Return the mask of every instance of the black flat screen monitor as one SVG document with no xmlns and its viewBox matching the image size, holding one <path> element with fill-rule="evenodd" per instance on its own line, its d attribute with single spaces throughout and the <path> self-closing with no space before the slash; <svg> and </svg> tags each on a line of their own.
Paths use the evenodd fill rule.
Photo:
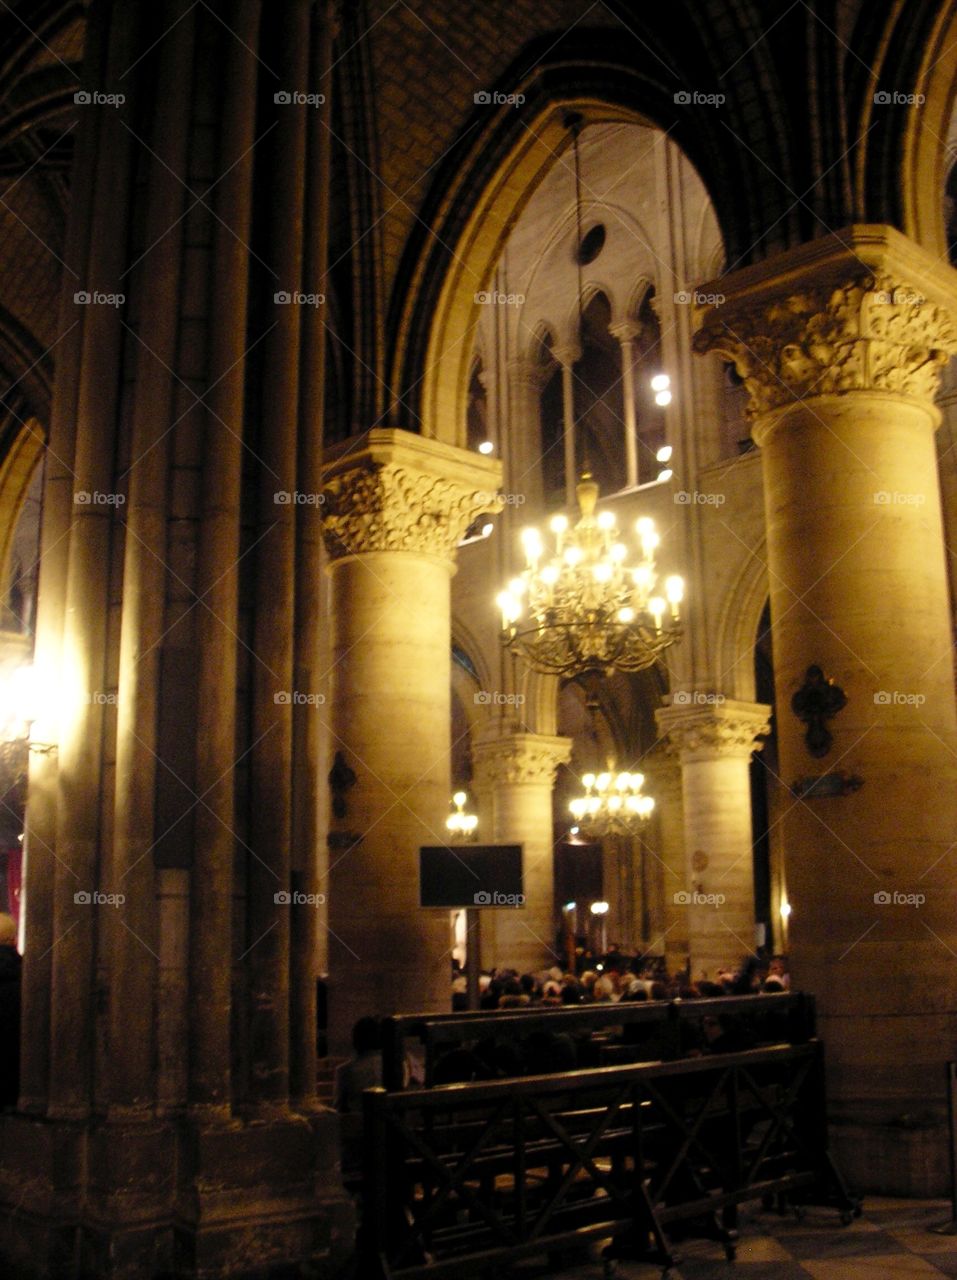
<svg viewBox="0 0 957 1280">
<path fill-rule="evenodd" d="M 524 907 L 522 863 L 522 846 L 512 844 L 479 845 L 429 846 L 420 848 L 420 905 L 424 908 L 444 909 L 479 908 L 513 909 Z"/>
</svg>

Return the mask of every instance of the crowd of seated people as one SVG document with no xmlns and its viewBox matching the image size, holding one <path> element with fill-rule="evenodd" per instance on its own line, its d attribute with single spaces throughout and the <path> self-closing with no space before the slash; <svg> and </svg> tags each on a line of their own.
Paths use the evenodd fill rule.
<svg viewBox="0 0 957 1280">
<path fill-rule="evenodd" d="M 669 975 L 659 958 L 648 962 L 611 952 L 595 965 L 575 974 L 555 967 L 545 972 L 519 974 L 516 970 L 504 968 L 482 974 L 479 981 L 480 1008 L 484 1010 L 552 1007 L 628 1001 L 688 999 L 785 991 L 790 988 L 785 959 L 779 956 L 766 960 L 751 955 L 738 970 L 720 969 L 712 980 L 702 976 L 693 982 L 685 972 Z M 466 978 L 454 968 L 452 988 L 452 1011 L 464 1011 L 467 1007 Z"/>
</svg>

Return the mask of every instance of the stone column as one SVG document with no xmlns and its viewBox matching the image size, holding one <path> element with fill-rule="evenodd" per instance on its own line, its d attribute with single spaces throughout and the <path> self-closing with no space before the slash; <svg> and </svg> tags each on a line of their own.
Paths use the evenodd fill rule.
<svg viewBox="0 0 957 1280">
<path fill-rule="evenodd" d="M 500 478 L 499 462 L 399 430 L 375 429 L 328 452 L 322 508 L 332 584 L 332 670 L 328 723 L 333 753 L 341 753 L 340 770 L 351 769 L 354 781 L 342 790 L 342 803 L 332 822 L 328 884 L 330 945 L 330 1051 L 346 1050 L 353 1022 L 361 1015 L 450 1008 L 449 912 L 422 911 L 418 904 L 418 848 L 444 842 L 450 790 L 450 582 L 456 545 L 473 519 L 490 506 Z"/>
<path fill-rule="evenodd" d="M 718 968 L 738 963 L 755 949 L 755 921 L 749 761 L 761 735 L 770 732 L 769 706 L 724 700 L 719 703 L 673 705 L 656 711 L 657 724 L 681 762 L 685 844 L 685 883 L 672 892 L 673 904 L 687 909 L 691 977 L 704 976 L 713 979 Z"/>
<path fill-rule="evenodd" d="M 941 1194 L 946 1183 L 943 1074 L 957 1033 L 957 863 L 954 855 L 956 730 L 951 626 L 934 436 L 940 415 L 933 402 L 941 369 L 956 350 L 957 275 L 891 227 L 855 226 L 720 281 L 726 304 L 705 314 L 696 346 L 732 357 L 749 390 L 754 436 L 762 450 L 781 771 L 786 783 L 828 774 L 840 792 L 841 775 L 863 780 L 859 790 L 796 800 L 783 818 L 794 984 L 817 995 L 829 1061 L 829 1093 L 839 1155 L 859 1187 L 913 1194 Z M 813 755 L 790 703 L 814 663 L 845 692 L 847 706 L 827 722 L 833 741 Z"/>
<path fill-rule="evenodd" d="M 675 900 L 675 895 L 685 887 L 685 846 L 680 765 L 674 756 L 659 747 L 641 763 L 646 776 L 645 791 L 655 799 L 655 809 L 643 837 L 645 856 L 649 863 L 648 876 L 657 882 L 657 901 L 661 904 L 657 913 L 650 921 L 651 935 L 646 941 L 652 954 L 664 954 L 669 974 L 687 968 L 689 948 L 687 910 Z"/>
<path fill-rule="evenodd" d="M 554 947 L 557 918 L 554 901 L 553 824 L 552 794 L 558 766 L 570 760 L 572 743 L 570 738 L 517 732 L 476 744 L 473 761 L 478 789 L 492 794 L 492 837 L 495 842 L 521 843 L 525 849 L 523 859 L 525 906 L 520 910 L 483 911 L 483 951 L 496 965 L 514 968 L 524 973 L 563 963 L 562 954 Z"/>
<path fill-rule="evenodd" d="M 533 512 L 541 511 L 543 504 L 542 439 L 541 426 L 541 396 L 548 369 L 535 360 L 527 358 L 516 358 L 508 362 L 507 371 L 511 419 L 508 437 L 509 458 L 504 483 L 507 491 L 524 495 L 526 501 L 523 505 Z"/>
<path fill-rule="evenodd" d="M 564 445 L 566 504 L 570 509 L 574 509 L 576 504 L 577 469 L 576 452 L 576 426 L 574 396 L 574 365 L 581 357 L 581 350 L 574 347 L 563 347 L 553 351 L 554 358 L 561 364 L 562 373 L 564 432 L 563 437 Z"/>
<path fill-rule="evenodd" d="M 637 446 L 637 423 L 635 399 L 634 366 L 634 340 L 641 331 L 641 327 L 633 321 L 625 321 L 609 326 L 609 333 L 619 341 L 621 349 L 625 444 L 626 486 L 637 486 L 639 478 Z"/>
</svg>

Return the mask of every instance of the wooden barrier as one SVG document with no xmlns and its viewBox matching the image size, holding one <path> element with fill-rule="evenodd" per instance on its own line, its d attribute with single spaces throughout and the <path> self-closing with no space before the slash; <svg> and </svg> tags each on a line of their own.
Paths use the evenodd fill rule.
<svg viewBox="0 0 957 1280">
<path fill-rule="evenodd" d="M 772 1026 L 775 1034 L 757 1037 L 768 1042 L 805 1043 L 815 1035 L 815 1009 L 813 997 L 802 993 L 772 993 L 747 996 L 648 1002 L 621 1002 L 557 1008 L 528 1008 L 465 1013 L 400 1015 L 383 1019 L 383 1085 L 389 1091 L 401 1089 L 406 1075 L 406 1057 L 411 1039 L 422 1044 L 425 1087 L 431 1087 L 440 1056 L 454 1046 L 465 1046 L 494 1038 L 517 1041 L 539 1031 L 576 1036 L 599 1036 L 614 1028 L 660 1028 L 664 1045 L 670 1044 L 670 1052 L 655 1057 L 679 1058 L 683 1052 L 682 1027 L 713 1017 L 737 1017 L 756 1025 Z"/>
<path fill-rule="evenodd" d="M 471 1275 L 534 1255 L 553 1255 L 596 1238 L 612 1238 L 607 1257 L 624 1256 L 658 1262 L 665 1271 L 676 1263 L 666 1232 L 679 1224 L 721 1241 L 730 1259 L 734 1256 L 738 1204 L 777 1195 L 834 1204 L 845 1222 L 860 1211 L 828 1155 L 826 1131 L 823 1050 L 818 1041 L 689 1059 L 393 1092 L 378 1088 L 365 1092 L 363 1224 L 360 1233 L 361 1275 L 388 1279 Z"/>
</svg>

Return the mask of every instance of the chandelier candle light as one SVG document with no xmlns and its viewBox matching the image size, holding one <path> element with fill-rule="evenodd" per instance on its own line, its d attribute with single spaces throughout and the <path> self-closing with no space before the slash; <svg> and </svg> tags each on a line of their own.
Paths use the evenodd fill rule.
<svg viewBox="0 0 957 1280">
<path fill-rule="evenodd" d="M 581 515 L 574 527 L 561 513 L 551 518 L 550 527 L 555 537 L 555 553 L 547 557 L 540 530 L 531 527 L 521 533 L 527 568 L 496 599 L 502 615 L 502 642 L 538 672 L 568 677 L 587 671 L 639 671 L 652 665 L 664 650 L 680 638 L 679 606 L 683 598 L 683 580 L 675 575 L 665 579 L 663 595 L 656 595 L 655 551 L 660 541 L 651 518 L 639 518 L 636 525 L 642 556 L 635 566 L 626 565 L 629 551 L 618 530 L 614 511 L 595 512 L 600 487 L 586 474 L 576 488 Z"/>
<path fill-rule="evenodd" d="M 644 777 L 641 773 L 621 772 L 617 774 L 609 771 L 596 775 L 591 773 L 583 775 L 582 782 L 586 789 L 585 795 L 572 800 L 569 807 L 580 829 L 587 835 L 598 838 L 606 836 L 627 836 L 635 834 L 652 813 L 655 803 L 653 798 L 642 793 Z"/>
<path fill-rule="evenodd" d="M 464 791 L 458 791 L 453 795 L 452 800 L 457 809 L 446 819 L 446 825 L 451 835 L 463 840 L 470 839 L 475 833 L 478 823 L 478 815 L 465 813 L 465 805 L 468 797 Z"/>
</svg>

